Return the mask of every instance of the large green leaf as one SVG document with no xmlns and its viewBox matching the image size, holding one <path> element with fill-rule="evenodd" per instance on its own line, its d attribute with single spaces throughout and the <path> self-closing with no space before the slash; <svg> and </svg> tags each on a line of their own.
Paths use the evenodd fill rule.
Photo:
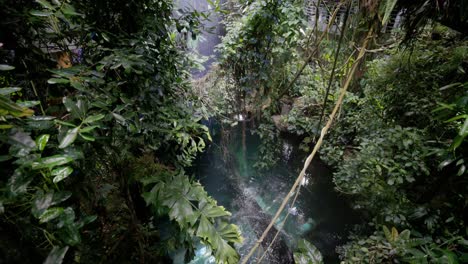
<svg viewBox="0 0 468 264">
<path fill-rule="evenodd" d="M 193 212 L 193 207 L 192 203 L 188 200 L 187 195 L 190 189 L 190 182 L 184 177 L 177 176 L 174 182 L 170 185 L 166 185 L 166 188 L 159 189 L 159 198 L 161 199 L 161 203 L 166 206 L 170 209 L 169 214 L 170 217 L 178 222 L 182 227 L 186 227 L 189 222 L 192 226 L 196 222 L 198 214 Z"/>
<path fill-rule="evenodd" d="M 50 221 L 60 216 L 63 212 L 64 211 L 63 208 L 59 207 L 56 207 L 52 208 L 48 208 L 39 218 L 39 222 L 41 223 L 45 223 Z"/>
<path fill-rule="evenodd" d="M 303 239 L 301 239 L 298 243 L 298 247 L 294 254 L 293 253 L 294 259 L 296 264 L 323 264 L 323 258 L 319 250 L 313 245 L 309 242 Z"/>
<path fill-rule="evenodd" d="M 223 240 L 220 240 L 220 241 L 215 252 L 215 257 L 218 263 L 228 263 L 226 264 L 234 263 L 238 263 L 239 261 L 239 255 L 234 248 L 227 243 Z"/>
<path fill-rule="evenodd" d="M 228 222 L 221 222 L 218 227 L 218 231 L 223 239 L 229 242 L 236 243 L 242 243 L 243 240 L 239 229 L 236 225 L 227 223 Z"/>
<path fill-rule="evenodd" d="M 215 251 L 215 256 L 218 262 L 223 263 L 237 263 L 239 259 L 239 255 L 237 253 L 234 248 L 227 243 L 222 237 L 221 234 L 225 234 L 227 237 L 231 237 L 230 241 L 235 240 L 240 240 L 238 239 L 232 239 L 232 231 L 233 231 L 231 227 L 224 226 L 222 233 L 218 232 L 214 225 L 206 217 L 202 215 L 196 232 L 196 235 L 201 238 L 208 242 Z"/>
<path fill-rule="evenodd" d="M 196 215 L 193 210 L 192 207 L 191 203 L 182 197 L 180 196 L 175 195 L 174 197 L 175 199 L 176 200 L 169 199 L 162 204 L 166 204 L 167 202 L 171 203 L 171 200 L 174 201 L 174 202 L 171 208 L 170 206 L 169 216 L 173 219 L 177 221 L 181 226 L 185 226 L 185 222 L 190 222 L 188 223 L 194 224 L 196 220 Z"/>
<path fill-rule="evenodd" d="M 214 242 L 218 242 L 217 239 L 217 233 L 215 228 L 212 223 L 208 220 L 208 218 L 202 215 L 200 219 L 196 233 L 197 236 L 206 240 L 211 244 Z M 216 244 L 212 247 L 216 250 L 217 245 Z"/>
<path fill-rule="evenodd" d="M 60 148 L 65 148 L 67 147 L 75 141 L 78 134 L 80 128 L 79 127 L 75 127 L 77 128 L 69 129 L 67 132 L 65 136 L 61 141 L 59 147 Z"/>
<path fill-rule="evenodd" d="M 203 239 L 204 243 L 208 245 L 212 248 L 219 263 L 237 263 L 239 256 L 233 247 L 227 243 L 240 243 L 242 240 L 238 228 L 234 225 L 228 223 L 226 217 L 231 215 L 221 206 L 217 206 L 215 200 L 209 197 L 201 185 L 197 182 L 192 183 L 183 172 L 173 176 L 169 175 L 161 176 L 148 176 L 140 180 L 145 187 L 155 184 L 149 192 L 144 192 L 142 195 L 148 205 L 156 205 L 161 204 L 169 208 L 169 215 L 171 219 L 176 220 L 182 230 L 194 230 L 191 234 Z"/>
<path fill-rule="evenodd" d="M 224 207 L 220 206 L 218 206 L 212 202 L 210 203 L 207 198 L 207 200 L 202 200 L 199 205 L 200 211 L 202 214 L 208 217 L 214 218 L 215 217 L 228 216 L 232 215 L 230 213 L 226 211 Z"/>
</svg>

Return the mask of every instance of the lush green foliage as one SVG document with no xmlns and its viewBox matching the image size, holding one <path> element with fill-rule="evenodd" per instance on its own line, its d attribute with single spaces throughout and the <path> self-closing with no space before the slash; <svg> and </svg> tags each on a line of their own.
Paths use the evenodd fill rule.
<svg viewBox="0 0 468 264">
<path fill-rule="evenodd" d="M 302 7 L 299 1 L 282 1 L 270 0 L 268 1 L 247 1 L 236 6 L 227 20 L 227 34 L 218 48 L 221 55 L 221 65 L 227 76 L 235 81 L 235 90 L 230 92 L 235 94 L 237 108 L 237 112 L 250 112 L 258 114 L 262 110 L 261 105 L 267 106 L 272 103 L 271 97 L 275 96 L 283 89 L 286 84 L 288 73 L 287 63 L 299 55 L 292 51 L 297 47 L 298 43 L 304 35 L 305 22 Z"/>
<path fill-rule="evenodd" d="M 386 244 L 392 241 L 378 233 L 368 238 L 360 238 L 346 247 L 342 255 L 351 262 L 357 262 L 367 259 L 371 263 L 390 262 L 397 259 L 416 263 L 464 261 L 466 253 L 465 240 L 466 235 L 464 214 L 466 210 L 465 198 L 466 186 L 464 139 L 464 103 L 466 75 L 466 41 L 449 42 L 445 39 L 436 41 L 423 36 L 409 51 L 392 50 L 390 55 L 372 62 L 363 83 L 365 91 L 355 104 L 344 105 L 344 114 L 331 136 L 330 141 L 324 151 L 324 158 L 337 165 L 334 181 L 338 190 L 354 196 L 356 208 L 364 209 L 372 218 L 371 225 L 378 227 L 384 224 L 409 229 L 420 239 L 425 239 L 417 243 L 397 243 L 388 248 Z M 441 102 L 456 102 L 449 105 Z M 376 249 L 375 244 L 382 246 Z"/>
<path fill-rule="evenodd" d="M 22 263 L 35 262 L 35 255 L 44 258 L 50 250 L 46 263 L 60 263 L 64 258 L 85 263 L 104 262 L 165 262 L 178 251 L 183 250 L 183 258 L 190 258 L 197 239 L 210 246 L 219 263 L 236 263 L 238 257 L 231 244 L 241 240 L 237 228 L 227 222 L 229 214 L 207 195 L 199 184 L 190 180 L 182 171 L 183 167 L 190 165 L 197 153 L 203 150 L 210 137 L 208 129 L 198 122 L 207 115 L 190 92 L 187 67 L 191 64 L 178 48 L 184 44 L 177 41 L 177 31 L 197 31 L 197 15 L 188 15 L 177 19 L 171 18 L 172 6 L 171 1 L 82 1 L 73 5 L 67 1 L 39 1 L 33 2 L 0 1 L 6 23 L 1 25 L 2 55 L 0 105 L 0 139 L 2 175 L 0 182 L 0 228 L 10 242 L 24 245 L 23 252 L 30 251 L 30 260 L 21 258 Z M 9 263 L 18 262 L 23 253 L 14 253 L 18 249 L 1 245 L 0 251 Z M 158 158 L 134 160 L 145 153 L 152 153 Z M 152 171 L 152 165 L 170 168 L 163 171 Z M 176 242 L 164 236 L 164 232 L 173 232 Z M 188 195 L 185 204 L 180 195 Z M 56 58 L 59 68 L 55 67 Z"/>
<path fill-rule="evenodd" d="M 459 258 L 453 251 L 453 247 L 462 248 L 467 246 L 467 241 L 461 237 L 455 237 L 443 243 L 436 243 L 429 237 L 411 237 L 411 232 L 407 229 L 403 230 L 400 234 L 394 226 L 390 231 L 386 226 L 383 226 L 383 231 L 377 231 L 367 238 L 353 238 L 357 240 L 348 244 L 339 249 L 345 257 L 344 263 L 393 263 L 400 261 L 407 263 L 457 263 L 459 259 L 462 262 L 466 261 L 466 256 Z"/>
<path fill-rule="evenodd" d="M 230 109 L 222 114 L 230 116 L 241 113 L 260 121 L 256 131 L 268 142 L 260 146 L 262 154 L 257 164 L 260 168 L 274 165 L 274 141 L 279 131 L 299 134 L 303 139 L 303 149 L 309 151 L 321 128 L 336 101 L 343 79 L 355 62 L 352 55 L 365 32 L 371 28 L 378 32 L 390 19 L 391 13 L 403 9 L 405 20 L 403 35 L 414 37 L 401 45 L 399 34 L 376 36 L 365 63 L 361 64 L 354 76 L 358 81 L 353 83 L 338 113 L 336 121 L 321 150 L 321 157 L 335 168 L 333 180 L 337 190 L 353 198 L 353 205 L 365 214 L 367 222 L 340 251 L 345 263 L 390 263 L 399 262 L 428 263 L 453 263 L 466 261 L 466 192 L 466 137 L 468 133 L 466 77 L 467 65 L 466 30 L 462 29 L 466 22 L 465 5 L 455 1 L 439 6 L 418 1 L 409 2 L 389 0 L 385 1 L 361 1 L 359 15 L 351 18 L 354 28 L 345 35 L 340 49 L 337 40 L 339 36 L 327 35 L 328 39 L 316 43 L 318 31 L 309 37 L 304 32 L 312 32 L 298 20 L 302 15 L 298 11 L 290 18 L 282 16 L 282 11 L 297 4 L 293 1 L 244 1 L 229 18 L 227 24 L 228 33 L 220 47 L 222 59 L 220 67 L 222 74 L 210 78 L 228 80 L 220 83 L 225 105 L 217 108 Z M 298 31 L 289 31 L 286 36 L 281 26 L 290 24 L 299 27 Z M 310 54 L 312 55 L 296 81 L 295 74 Z M 457 11 L 451 20 L 446 16 L 448 10 Z"/>
</svg>

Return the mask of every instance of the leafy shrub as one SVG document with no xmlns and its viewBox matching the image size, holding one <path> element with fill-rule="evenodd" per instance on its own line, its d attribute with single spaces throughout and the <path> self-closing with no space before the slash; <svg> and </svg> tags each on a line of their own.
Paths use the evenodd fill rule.
<svg viewBox="0 0 468 264">
<path fill-rule="evenodd" d="M 196 15 L 175 19 L 171 17 L 173 5 L 170 1 L 143 1 L 130 3 L 123 1 L 82 1 L 72 4 L 67 1 L 4 1 L 0 4 L 9 11 L 5 16 L 8 22 L 0 24 L 5 49 L 0 49 L 3 56 L 0 66 L 0 76 L 9 87 L 0 88 L 0 142 L 2 174 L 0 181 L 0 227 L 11 231 L 8 236 L 15 245 L 27 241 L 27 248 L 21 249 L 45 259 L 49 251 L 46 262 L 60 263 L 69 257 L 86 263 L 105 262 L 165 262 L 174 251 L 181 250 L 188 259 L 192 255 L 196 238 L 211 245 L 220 262 L 236 262 L 237 254 L 229 244 L 240 240 L 236 227 L 228 224 L 225 217 L 229 214 L 208 197 L 200 185 L 190 181 L 188 176 L 180 173 L 155 174 L 151 181 L 134 181 L 132 162 L 144 153 L 151 152 L 167 167 L 180 169 L 191 164 L 197 154 L 205 148 L 205 141 L 210 140 L 209 130 L 198 122 L 207 115 L 189 89 L 187 66 L 191 64 L 185 55 L 178 50 L 177 31 L 196 31 L 187 20 L 197 19 Z M 192 201 L 201 212 L 198 218 L 190 218 L 191 226 L 186 225 L 188 207 L 181 203 L 175 208 L 167 202 L 187 188 L 196 190 Z M 171 192 L 147 198 L 152 188 L 164 184 Z M 168 230 L 184 238 L 178 244 L 159 235 Z M 54 49 L 61 55 L 56 55 L 60 68 L 54 68 Z M 15 252 L 16 249 L 1 248 L 2 252 Z M 142 193 L 149 206 L 143 205 Z M 155 162 L 147 160 L 149 167 Z M 76 55 L 71 49 L 79 49 Z M 176 180 L 181 185 L 171 184 Z M 130 7 L 134 13 L 127 13 Z"/>
<path fill-rule="evenodd" d="M 338 190 L 345 193 L 358 195 L 359 207 L 370 210 L 384 218 L 387 223 L 400 224 L 405 222 L 405 209 L 410 205 L 405 194 L 405 189 L 419 177 L 430 174 L 424 158 L 428 151 L 424 143 L 423 130 L 397 127 L 374 132 L 362 141 L 353 157 L 345 159 L 334 174 L 334 181 Z"/>
<path fill-rule="evenodd" d="M 466 256 L 454 252 L 454 248 L 458 248 L 459 251 L 467 246 L 467 241 L 460 237 L 453 237 L 437 244 L 429 237 L 411 237 L 411 232 L 407 229 L 399 232 L 393 226 L 390 231 L 386 226 L 383 226 L 383 231 L 378 231 L 366 238 L 359 238 L 355 237 L 353 241 L 340 248 L 341 256 L 344 260 L 342 263 L 432 263 L 455 263 L 466 260 Z"/>
</svg>

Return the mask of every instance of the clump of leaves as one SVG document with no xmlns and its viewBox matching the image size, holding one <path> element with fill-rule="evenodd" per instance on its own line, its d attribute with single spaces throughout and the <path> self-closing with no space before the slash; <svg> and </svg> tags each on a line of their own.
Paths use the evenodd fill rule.
<svg viewBox="0 0 468 264">
<path fill-rule="evenodd" d="M 168 214 L 170 219 L 176 222 L 181 230 L 190 235 L 189 242 L 196 241 L 196 238 L 200 238 L 201 242 L 212 249 L 218 263 L 238 263 L 239 257 L 233 246 L 234 243 L 241 243 L 242 239 L 239 229 L 234 225 L 229 223 L 229 216 L 232 215 L 221 206 L 218 206 L 215 200 L 210 197 L 198 182 L 190 181 L 182 170 L 174 171 L 155 163 L 148 162 L 148 156 L 137 162 L 137 168 L 135 177 L 141 182 L 144 188 L 142 195 L 147 205 L 152 207 L 157 211 L 161 213 Z"/>
<path fill-rule="evenodd" d="M 457 253 L 454 249 L 458 247 L 457 251 L 462 252 L 464 247 L 466 251 L 467 241 L 460 237 L 453 237 L 449 239 L 444 239 L 443 242 L 436 243 L 429 237 L 412 236 L 410 230 L 406 229 L 400 232 L 394 227 L 390 229 L 384 225 L 381 231 L 377 231 L 367 238 L 363 238 L 353 237 L 354 241 L 342 246 L 339 250 L 342 259 L 344 259 L 343 263 L 393 263 L 397 262 L 412 263 L 454 263 L 463 262 L 465 258 L 463 254 Z"/>
</svg>

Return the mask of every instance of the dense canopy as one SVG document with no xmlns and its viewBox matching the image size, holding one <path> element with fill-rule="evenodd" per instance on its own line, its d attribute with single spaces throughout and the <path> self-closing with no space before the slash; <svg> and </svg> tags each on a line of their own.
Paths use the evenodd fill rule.
<svg viewBox="0 0 468 264">
<path fill-rule="evenodd" d="M 468 2 L 461 0 L 406 1 L 402 0 L 211 0 L 201 1 L 141 0 L 137 1 L 107 0 L 0 0 L 0 263 L 384 263 L 468 263 L 468 179 L 467 175 L 468 93 Z M 309 215 L 313 206 L 303 193 L 309 191 L 343 202 L 352 214 L 347 226 L 329 218 L 323 223 Z M 319 182 L 321 170 L 307 168 L 312 159 L 331 172 L 322 191 L 309 187 Z M 216 193 L 200 172 L 209 156 L 209 169 L 223 174 L 213 180 Z M 328 221 L 340 226 L 340 238 L 323 241 Z M 216 46 L 208 55 L 200 52 L 202 45 Z M 216 200 L 219 191 L 237 198 Z M 247 206 L 254 216 L 242 214 Z"/>
</svg>

